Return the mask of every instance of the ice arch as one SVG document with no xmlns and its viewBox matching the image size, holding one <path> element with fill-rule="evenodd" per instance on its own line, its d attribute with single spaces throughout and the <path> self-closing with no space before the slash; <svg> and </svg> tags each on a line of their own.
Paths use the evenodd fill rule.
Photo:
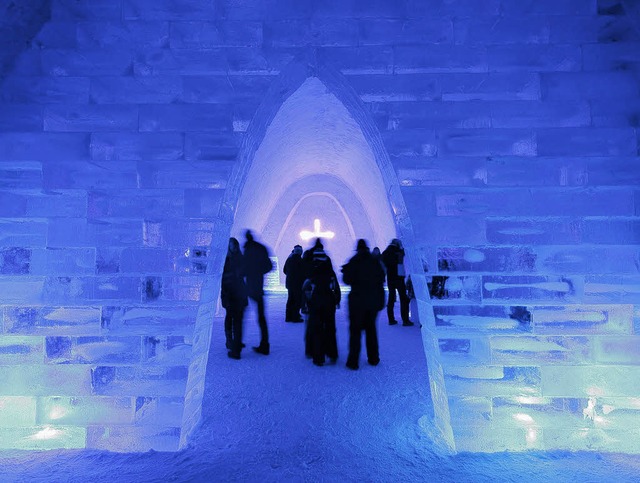
<svg viewBox="0 0 640 483">
<path fill-rule="evenodd" d="M 364 236 L 353 230 L 352 237 L 365 237 L 373 244 L 386 246 L 390 237 L 399 236 L 404 240 L 407 251 L 407 267 L 412 278 L 417 300 L 418 317 L 422 324 L 422 335 L 429 374 L 429 384 L 434 414 L 425 415 L 434 438 L 452 450 L 454 446 L 442 368 L 439 360 L 434 318 L 422 265 L 414 247 L 414 234 L 396 175 L 379 132 L 361 100 L 341 74 L 316 58 L 313 52 L 307 52 L 285 69 L 273 83 L 245 133 L 238 160 L 227 185 L 212 239 L 210 251 L 208 276 L 202 294 L 215 294 L 219 292 L 220 277 L 229 236 L 241 237 L 244 230 L 250 228 L 267 236 L 262 241 L 275 244 L 283 233 L 276 234 L 277 219 L 287 222 L 296 217 L 297 200 L 319 196 L 332 199 L 346 226 L 358 226 Z M 202 389 L 208 349 L 211 338 L 211 317 L 217 302 L 215 295 L 210 295 L 208 300 L 203 299 L 194 337 L 194 349 L 191 366 L 181 436 L 181 445 L 185 445 L 199 420 L 202 404 Z M 291 249 L 288 244 L 282 251 Z"/>
<path fill-rule="evenodd" d="M 328 248 L 337 263 L 341 263 L 353 252 L 354 235 L 336 227 L 359 225 L 355 238 L 368 238 L 372 245 L 384 246 L 395 234 L 395 228 L 382 178 L 375 162 L 375 157 L 360 128 L 344 106 L 317 77 L 309 77 L 283 104 L 266 131 L 265 137 L 257 150 L 238 202 L 232 233 L 240 237 L 245 227 L 255 230 L 269 246 L 274 247 L 280 260 L 287 255 L 294 243 L 305 243 L 299 239 L 293 239 L 288 243 L 273 236 L 281 234 L 272 229 L 265 232 L 269 220 L 280 219 L 286 213 L 291 214 L 295 208 L 306 208 L 293 217 L 287 216 L 289 223 L 297 221 L 296 228 L 311 227 L 312 219 L 319 218 L 326 227 L 336 232 L 336 237 L 328 242 Z M 284 197 L 301 200 L 293 208 Z M 293 230 L 288 236 L 295 235 L 297 230 Z M 330 205 L 335 205 L 337 210 L 331 210 Z"/>
</svg>

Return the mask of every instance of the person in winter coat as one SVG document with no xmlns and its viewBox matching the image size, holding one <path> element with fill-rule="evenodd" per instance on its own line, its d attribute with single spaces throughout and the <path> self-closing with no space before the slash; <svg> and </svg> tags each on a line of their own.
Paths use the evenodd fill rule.
<svg viewBox="0 0 640 483">
<path fill-rule="evenodd" d="M 288 296 L 286 304 L 285 317 L 285 322 L 303 322 L 300 312 L 302 301 L 302 286 L 304 282 L 304 277 L 302 255 L 302 247 L 299 245 L 295 245 L 291 253 L 288 257 L 283 268 L 283 272 L 286 276 L 285 283 L 288 292 Z"/>
<path fill-rule="evenodd" d="M 387 306 L 387 312 L 389 325 L 393 325 L 397 324 L 394 314 L 394 307 L 396 299 L 396 290 L 400 300 L 400 312 L 403 326 L 413 326 L 414 324 L 409 319 L 409 300 L 405 283 L 404 260 L 405 253 L 401 241 L 397 238 L 392 240 L 390 244 L 382 253 L 382 260 L 386 268 L 387 284 L 389 295 Z"/>
<path fill-rule="evenodd" d="M 380 362 L 376 323 L 377 313 L 384 308 L 384 271 L 380 263 L 371 254 L 365 240 L 361 239 L 357 242 L 356 254 L 342 267 L 343 282 L 352 287 L 348 297 L 349 309 L 349 352 L 346 364 L 348 368 L 355 370 L 359 368 L 359 359 L 361 348 L 361 342 L 362 332 L 365 332 L 366 347 L 368 363 L 374 366 Z"/>
<path fill-rule="evenodd" d="M 226 312 L 225 319 L 225 326 L 226 346 L 228 350 L 228 357 L 235 359 L 240 359 L 241 348 L 245 345 L 242 343 L 243 321 L 243 317 L 245 308 L 248 304 L 246 285 L 244 281 L 244 259 L 240 249 L 239 241 L 235 238 L 230 238 L 224 265 L 221 284 L 221 303 Z"/>
<path fill-rule="evenodd" d="M 321 244 L 317 243 L 310 258 L 310 277 L 303 283 L 304 304 L 307 315 L 307 324 L 305 336 L 305 354 L 312 359 L 314 364 L 320 366 L 324 365 L 326 356 L 333 365 L 337 360 L 338 354 L 336 334 L 335 313 L 340 303 L 341 293 L 335 272 L 330 258 L 322 249 Z"/>
<path fill-rule="evenodd" d="M 258 319 L 261 335 L 260 343 L 257 347 L 253 347 L 253 350 L 264 355 L 268 355 L 270 351 L 269 337 L 264 302 L 264 275 L 273 269 L 273 264 L 270 259 L 268 249 L 262 244 L 255 240 L 250 230 L 245 233 L 246 241 L 244 245 L 245 273 L 248 297 L 257 304 Z"/>
<path fill-rule="evenodd" d="M 313 255 L 315 250 L 324 251 L 324 247 L 320 238 L 317 238 L 314 243 L 312 247 L 304 251 L 302 258 L 303 276 L 305 280 L 311 277 L 311 273 L 313 266 Z"/>
</svg>

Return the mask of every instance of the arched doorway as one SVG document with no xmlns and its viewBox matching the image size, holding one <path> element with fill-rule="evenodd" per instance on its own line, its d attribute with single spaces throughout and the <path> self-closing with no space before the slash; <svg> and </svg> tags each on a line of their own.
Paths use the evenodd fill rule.
<svg viewBox="0 0 640 483">
<path fill-rule="evenodd" d="M 209 287 L 208 293 L 217 294 L 229 235 L 242 239 L 245 230 L 250 229 L 283 260 L 289 252 L 301 227 L 311 228 L 315 218 L 323 222 L 326 229 L 335 226 L 341 237 L 327 247 L 338 266 L 351 255 L 357 238 L 364 238 L 383 249 L 392 237 L 402 237 L 407 251 L 406 264 L 413 281 L 418 313 L 413 315 L 421 324 L 434 414 L 430 415 L 430 432 L 445 448 L 454 449 L 443 372 L 439 362 L 437 340 L 433 330 L 435 325 L 426 280 L 419 257 L 414 248 L 413 228 L 406 209 L 396 174 L 386 152 L 381 136 L 361 100 L 341 74 L 330 66 L 320 63 L 311 52 L 291 64 L 273 84 L 253 118 L 244 138 L 239 157 L 226 189 L 211 247 Z M 202 392 L 196 390 L 192 398 L 187 398 L 181 443 L 185 445 L 201 410 Z M 196 330 L 194 358 L 199 357 L 197 372 L 206 364 L 206 356 L 202 359 L 202 345 L 211 339 L 209 320 L 199 314 Z M 216 301 L 208 300 L 201 311 L 210 313 Z"/>
<path fill-rule="evenodd" d="M 284 260 L 295 244 L 309 245 L 314 241 L 302 232 L 332 233 L 324 237 L 325 248 L 338 266 L 346 261 L 352 254 L 357 238 L 365 238 L 373 245 L 384 246 L 395 234 L 395 227 L 381 174 L 376 165 L 375 157 L 360 128 L 344 106 L 317 77 L 309 77 L 282 105 L 267 129 L 265 135 L 256 152 L 239 198 L 231 235 L 240 238 L 246 228 L 252 229 L 274 252 L 280 261 Z"/>
</svg>

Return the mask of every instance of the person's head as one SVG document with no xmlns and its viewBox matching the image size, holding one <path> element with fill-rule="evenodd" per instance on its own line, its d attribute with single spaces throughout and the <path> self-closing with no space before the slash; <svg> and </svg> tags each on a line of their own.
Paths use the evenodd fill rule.
<svg viewBox="0 0 640 483">
<path fill-rule="evenodd" d="M 318 251 L 318 250 L 322 251 L 324 248 L 320 238 L 317 238 L 315 241 L 313 248 L 313 251 Z"/>
<path fill-rule="evenodd" d="M 303 250 L 301 246 L 299 245 L 295 245 L 293 249 L 293 253 L 298 255 L 302 254 Z"/>
<path fill-rule="evenodd" d="M 381 251 L 380 250 L 377 246 L 372 249 L 372 253 L 374 256 L 378 256 L 381 255 Z"/>
<path fill-rule="evenodd" d="M 240 251 L 240 247 L 239 243 L 237 239 L 233 237 L 229 238 L 228 251 L 231 253 L 236 253 Z"/>
<path fill-rule="evenodd" d="M 366 240 L 362 239 L 358 239 L 356 247 L 356 251 L 359 253 L 365 252 L 369 253 L 369 249 Z"/>
<path fill-rule="evenodd" d="M 254 239 L 253 235 L 251 231 L 252 230 L 246 230 L 245 235 L 246 241 L 249 242 L 253 241 Z"/>
<path fill-rule="evenodd" d="M 391 241 L 391 245 L 392 245 L 400 249 L 402 248 L 402 243 L 400 239 L 396 238 L 395 238 Z"/>
</svg>

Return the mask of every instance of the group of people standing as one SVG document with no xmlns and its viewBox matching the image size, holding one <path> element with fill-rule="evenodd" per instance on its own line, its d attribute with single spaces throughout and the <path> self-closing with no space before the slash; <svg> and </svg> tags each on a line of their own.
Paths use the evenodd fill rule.
<svg viewBox="0 0 640 483">
<path fill-rule="evenodd" d="M 395 325 L 394 307 L 397 291 L 400 301 L 400 313 L 404 327 L 415 325 L 409 319 L 409 299 L 405 283 L 404 264 L 404 251 L 400 239 L 394 239 L 382 253 L 376 248 L 371 252 L 365 240 L 361 239 L 357 241 L 355 254 L 341 269 L 343 282 L 351 287 L 348 299 L 349 323 L 349 352 L 345 366 L 354 370 L 359 368 L 362 333 L 364 332 L 368 364 L 376 366 L 380 360 L 376 324 L 377 314 L 385 307 L 385 295 L 384 284 L 386 277 L 389 294 L 387 313 L 390 325 Z M 335 316 L 341 302 L 341 290 L 331 259 L 325 251 L 321 239 L 316 239 L 314 245 L 304 252 L 300 245 L 294 246 L 283 267 L 288 294 L 285 313 L 285 320 L 292 323 L 305 322 L 302 314 L 306 315 L 305 354 L 316 365 L 335 364 L 338 358 Z M 225 324 L 226 344 L 229 358 L 239 359 L 242 348 L 242 324 L 244 312 L 250 298 L 257 304 L 261 341 L 253 350 L 268 356 L 270 349 L 264 306 L 264 275 L 273 269 L 267 248 L 255 240 L 251 232 L 247 231 L 243 254 L 237 239 L 231 237 L 223 271 L 221 295 L 222 304 L 226 311 Z"/>
</svg>

